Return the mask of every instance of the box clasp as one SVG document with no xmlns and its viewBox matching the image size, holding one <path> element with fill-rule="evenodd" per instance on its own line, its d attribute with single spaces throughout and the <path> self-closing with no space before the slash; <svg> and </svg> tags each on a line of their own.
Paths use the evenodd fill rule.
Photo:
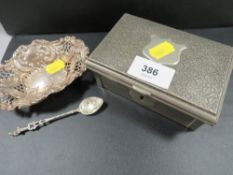
<svg viewBox="0 0 233 175">
<path fill-rule="evenodd" d="M 151 94 L 151 93 L 143 89 L 138 87 L 139 86 L 132 85 L 132 89 L 137 92 L 141 94 L 142 95 L 146 96 L 150 96 Z"/>
<path fill-rule="evenodd" d="M 153 106 L 154 104 L 152 99 L 151 98 L 151 93 L 137 86 L 133 85 L 132 84 L 132 89 L 130 89 L 129 93 L 133 100 L 140 104 L 144 106 Z"/>
</svg>

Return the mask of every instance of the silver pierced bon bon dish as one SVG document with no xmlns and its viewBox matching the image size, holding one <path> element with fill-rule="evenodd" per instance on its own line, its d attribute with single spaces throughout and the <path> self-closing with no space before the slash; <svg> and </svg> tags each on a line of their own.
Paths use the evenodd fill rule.
<svg viewBox="0 0 233 175">
<path fill-rule="evenodd" d="M 38 40 L 34 40 L 30 45 L 23 45 L 17 48 L 12 57 L 0 66 L 0 109 L 3 110 L 15 110 L 13 109 L 32 105 L 41 101 L 51 94 L 61 91 L 75 79 L 81 76 L 86 69 L 86 61 L 89 51 L 82 40 L 77 39 L 74 37 L 67 36 L 56 41 Z"/>
</svg>

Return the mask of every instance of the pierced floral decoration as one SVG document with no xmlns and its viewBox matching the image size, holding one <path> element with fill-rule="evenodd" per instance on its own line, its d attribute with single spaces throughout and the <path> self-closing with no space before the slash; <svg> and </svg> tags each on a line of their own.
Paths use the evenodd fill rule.
<svg viewBox="0 0 233 175">
<path fill-rule="evenodd" d="M 86 60 L 88 56 L 89 50 L 85 45 L 83 41 L 72 37 L 67 36 L 56 41 L 38 40 L 34 40 L 30 45 L 23 45 L 17 48 L 12 57 L 0 66 L 0 109 L 5 110 L 13 110 L 13 109 L 31 105 L 39 102 L 51 94 L 61 91 L 75 79 L 81 76 L 86 69 Z"/>
</svg>

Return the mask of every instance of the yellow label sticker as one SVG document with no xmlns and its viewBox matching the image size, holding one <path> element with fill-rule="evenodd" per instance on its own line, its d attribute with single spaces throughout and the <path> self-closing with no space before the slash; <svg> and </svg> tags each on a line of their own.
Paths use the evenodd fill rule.
<svg viewBox="0 0 233 175">
<path fill-rule="evenodd" d="M 59 71 L 64 69 L 65 65 L 64 61 L 60 59 L 56 59 L 53 63 L 49 64 L 45 67 L 46 72 L 49 74 L 53 74 Z"/>
<path fill-rule="evenodd" d="M 150 51 L 149 52 L 150 56 L 157 60 L 159 60 L 175 51 L 175 49 L 173 45 L 169 42 L 167 41 L 165 41 L 161 43 L 157 45 L 156 45 L 148 50 Z"/>
</svg>

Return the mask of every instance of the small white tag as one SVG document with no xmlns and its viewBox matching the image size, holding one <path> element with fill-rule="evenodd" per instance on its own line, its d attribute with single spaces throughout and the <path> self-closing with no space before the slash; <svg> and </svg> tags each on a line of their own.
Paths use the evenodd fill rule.
<svg viewBox="0 0 233 175">
<path fill-rule="evenodd" d="M 132 76 L 147 82 L 165 89 L 168 89 L 175 73 L 175 70 L 171 68 L 152 61 L 139 56 L 136 56 L 130 67 L 127 72 L 129 74 Z"/>
</svg>

